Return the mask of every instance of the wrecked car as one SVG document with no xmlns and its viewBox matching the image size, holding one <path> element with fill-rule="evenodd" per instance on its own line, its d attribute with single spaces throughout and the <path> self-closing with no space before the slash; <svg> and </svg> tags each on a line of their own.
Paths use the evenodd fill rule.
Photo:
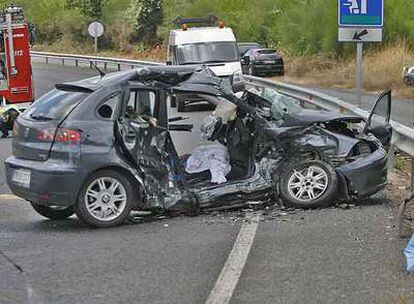
<svg viewBox="0 0 414 304">
<path fill-rule="evenodd" d="M 51 219 L 64 219 L 75 213 L 82 222 L 95 227 L 106 227 L 118 225 L 125 221 L 132 210 L 162 212 L 187 212 L 196 215 L 202 208 L 239 207 L 249 200 L 264 198 L 281 198 L 284 203 L 293 207 L 308 208 L 326 207 L 336 201 L 370 196 L 386 186 L 386 149 L 389 144 L 392 130 L 389 124 L 391 93 L 386 91 L 378 98 L 368 122 L 357 116 L 345 116 L 330 112 L 302 109 L 295 100 L 269 89 L 246 88 L 240 74 L 227 79 L 219 78 L 207 67 L 146 67 L 59 85 L 40 98 L 18 118 L 13 131 L 12 156 L 5 160 L 7 183 L 14 194 L 30 202 L 37 212 Z M 184 117 L 169 117 L 167 105 L 172 94 L 198 94 L 216 106 L 213 113 L 206 112 L 200 135 L 213 146 L 203 146 L 190 155 L 178 155 L 171 134 L 178 132 L 183 136 L 193 131 L 193 124 L 184 123 Z"/>
</svg>

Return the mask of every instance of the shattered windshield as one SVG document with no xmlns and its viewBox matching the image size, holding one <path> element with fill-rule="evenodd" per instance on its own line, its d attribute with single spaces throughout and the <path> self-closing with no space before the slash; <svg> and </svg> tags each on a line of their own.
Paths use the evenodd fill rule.
<svg viewBox="0 0 414 304">
<path fill-rule="evenodd" d="M 210 42 L 206 43 L 202 43 L 188 44 L 182 45 L 177 48 L 177 59 L 180 64 L 196 64 L 211 63 L 230 62 L 239 61 L 239 56 L 237 46 L 235 42 Z"/>
<path fill-rule="evenodd" d="M 298 101 L 295 99 L 279 93 L 276 91 L 271 89 L 265 88 L 260 94 L 261 97 L 265 99 L 271 103 L 271 114 L 273 119 L 279 122 L 282 122 L 285 116 L 292 114 L 301 112 L 302 109 Z"/>
</svg>

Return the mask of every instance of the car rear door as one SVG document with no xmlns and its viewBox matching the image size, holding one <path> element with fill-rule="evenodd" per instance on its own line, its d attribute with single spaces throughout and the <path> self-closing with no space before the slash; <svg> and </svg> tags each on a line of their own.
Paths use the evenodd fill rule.
<svg viewBox="0 0 414 304">
<path fill-rule="evenodd" d="M 123 109 L 117 124 L 118 132 L 121 141 L 121 146 L 123 150 L 127 154 L 127 158 L 131 161 L 138 171 L 142 172 L 144 177 L 146 186 L 151 188 L 154 195 L 163 191 L 168 185 L 168 175 L 167 154 L 165 151 L 166 143 L 168 136 L 166 107 L 163 90 L 154 90 L 141 86 L 130 85 L 125 92 Z"/>
<path fill-rule="evenodd" d="M 392 128 L 390 123 L 391 109 L 391 99 L 392 101 L 391 91 L 386 91 L 381 93 L 374 105 L 372 109 L 364 130 L 365 134 L 371 133 L 376 136 L 387 150 L 390 146 L 392 134 Z"/>
</svg>

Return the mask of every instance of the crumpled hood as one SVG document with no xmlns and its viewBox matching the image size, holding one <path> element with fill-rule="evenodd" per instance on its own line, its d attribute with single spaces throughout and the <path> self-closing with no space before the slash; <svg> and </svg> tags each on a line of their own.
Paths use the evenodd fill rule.
<svg viewBox="0 0 414 304">
<path fill-rule="evenodd" d="M 349 122 L 358 123 L 364 121 L 364 118 L 354 115 L 342 115 L 338 113 L 328 111 L 312 110 L 304 109 L 297 113 L 292 113 L 286 116 L 284 121 L 281 127 L 303 126 L 310 125 L 317 123 L 330 122 L 334 121 Z"/>
</svg>

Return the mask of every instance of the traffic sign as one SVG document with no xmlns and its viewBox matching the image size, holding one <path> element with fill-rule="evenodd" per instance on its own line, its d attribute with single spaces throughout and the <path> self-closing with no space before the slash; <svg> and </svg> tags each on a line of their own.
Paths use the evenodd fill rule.
<svg viewBox="0 0 414 304">
<path fill-rule="evenodd" d="M 338 22 L 339 26 L 344 27 L 352 26 L 371 27 L 382 27 L 384 19 L 384 0 L 338 0 Z"/>
<path fill-rule="evenodd" d="M 94 38 L 100 37 L 103 33 L 104 32 L 104 28 L 102 24 L 99 22 L 95 21 L 95 22 L 90 23 L 88 27 L 88 31 L 90 35 Z"/>
<path fill-rule="evenodd" d="M 98 37 L 102 36 L 103 32 L 104 32 L 104 28 L 102 24 L 99 22 L 95 21 L 91 23 L 90 23 L 88 27 L 88 31 L 90 35 L 94 38 L 94 43 L 95 53 L 99 52 L 98 51 Z"/>
<path fill-rule="evenodd" d="M 373 28 L 365 27 L 367 28 L 347 27 L 342 27 L 340 28 L 339 29 L 339 41 L 342 42 L 381 42 L 382 40 L 382 35 L 383 33 L 382 28 Z"/>
<path fill-rule="evenodd" d="M 384 10 L 384 0 L 338 0 L 338 23 L 339 27 L 338 32 L 338 38 L 339 42 L 355 42 L 357 46 L 356 75 L 356 93 L 359 104 L 361 103 L 362 89 L 362 75 L 363 53 L 363 42 L 381 42 L 383 38 Z"/>
</svg>

